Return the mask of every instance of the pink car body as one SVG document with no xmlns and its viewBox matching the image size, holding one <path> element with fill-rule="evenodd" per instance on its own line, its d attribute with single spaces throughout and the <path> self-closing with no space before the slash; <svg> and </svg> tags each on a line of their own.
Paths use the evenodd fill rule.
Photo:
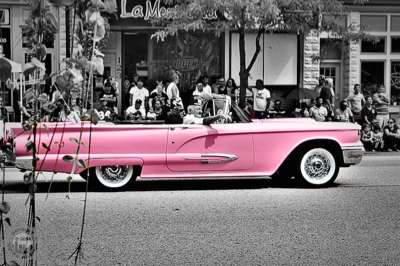
<svg viewBox="0 0 400 266">
<path fill-rule="evenodd" d="M 204 178 L 272 176 L 298 148 L 308 146 L 317 147 L 321 146 L 330 147 L 339 167 L 357 164 L 361 161 L 363 150 L 359 137 L 359 126 L 351 123 L 323 122 L 317 122 L 308 118 L 255 120 L 249 123 L 241 123 L 202 125 L 170 125 L 160 124 L 138 125 L 119 125 L 111 123 L 100 123 L 96 125 L 63 123 L 49 123 L 39 126 L 37 140 L 38 161 L 37 166 L 38 170 L 70 173 L 72 169 L 72 164 L 63 160 L 63 155 L 74 155 L 77 147 L 76 141 L 79 137 L 82 128 L 82 143 L 78 157 L 84 160 L 89 168 L 104 166 L 125 165 L 140 167 L 137 179 L 145 180 L 151 179 Z M 26 151 L 25 145 L 28 139 L 29 133 L 20 132 L 15 140 L 17 160 L 17 167 L 24 168 L 29 168 L 32 163 L 31 153 Z M 74 173 L 80 173 L 86 169 L 77 167 Z M 50 149 L 46 156 L 46 149 L 42 143 L 46 144 Z"/>
</svg>

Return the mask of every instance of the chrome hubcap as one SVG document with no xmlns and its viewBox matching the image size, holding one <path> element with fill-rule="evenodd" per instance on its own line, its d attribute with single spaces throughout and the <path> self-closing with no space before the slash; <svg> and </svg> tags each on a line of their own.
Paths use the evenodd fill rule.
<svg viewBox="0 0 400 266">
<path fill-rule="evenodd" d="M 113 183 L 120 183 L 120 182 L 125 180 L 129 175 L 130 169 L 128 166 L 106 166 L 102 167 L 99 167 L 99 168 L 102 178 L 108 182 Z"/>
<path fill-rule="evenodd" d="M 305 165 L 305 169 L 304 169 L 307 175 L 311 178 L 316 179 L 320 179 L 326 177 L 329 173 L 331 169 L 331 163 L 330 161 L 324 154 L 320 153 L 315 153 L 307 158 Z"/>
</svg>

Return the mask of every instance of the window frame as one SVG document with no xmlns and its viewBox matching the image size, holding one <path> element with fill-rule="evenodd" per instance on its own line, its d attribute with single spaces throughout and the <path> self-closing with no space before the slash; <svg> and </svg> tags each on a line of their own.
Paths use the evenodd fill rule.
<svg viewBox="0 0 400 266">
<path fill-rule="evenodd" d="M 376 13 L 360 12 L 360 23 L 361 21 L 361 16 L 365 15 L 372 16 L 387 16 L 386 22 L 387 24 L 386 31 L 370 31 L 366 30 L 365 33 L 375 36 L 386 36 L 385 53 L 369 53 L 361 52 L 361 42 L 359 49 L 360 56 L 359 57 L 359 65 L 360 83 L 361 81 L 362 70 L 361 68 L 362 62 L 369 61 L 384 61 L 384 85 L 386 89 L 386 94 L 390 100 L 392 95 L 391 86 L 391 61 L 400 61 L 400 52 L 392 53 L 392 37 L 400 37 L 400 31 L 392 31 L 391 23 L 392 21 L 392 16 L 400 17 L 400 13 Z"/>
</svg>

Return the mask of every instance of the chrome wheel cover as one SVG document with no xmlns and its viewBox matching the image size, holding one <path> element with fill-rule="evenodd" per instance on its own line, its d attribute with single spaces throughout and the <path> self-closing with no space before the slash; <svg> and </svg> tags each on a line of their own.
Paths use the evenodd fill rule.
<svg viewBox="0 0 400 266">
<path fill-rule="evenodd" d="M 128 183 L 129 182 L 133 175 L 133 166 L 117 165 L 115 166 L 98 166 L 95 170 L 96 176 L 99 182 L 106 187 L 113 188 L 118 188 L 122 187 Z"/>
<path fill-rule="evenodd" d="M 328 150 L 321 148 L 316 148 L 308 151 L 303 157 L 301 161 L 300 168 L 302 176 L 307 182 L 313 185 L 323 185 L 329 182 L 334 175 L 337 167 L 336 162 L 332 154 Z"/>
</svg>

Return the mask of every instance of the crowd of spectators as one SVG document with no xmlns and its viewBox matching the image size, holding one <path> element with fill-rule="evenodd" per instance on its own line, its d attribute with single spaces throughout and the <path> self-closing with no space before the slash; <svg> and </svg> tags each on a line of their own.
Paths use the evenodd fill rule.
<svg viewBox="0 0 400 266">
<path fill-rule="evenodd" d="M 361 141 L 364 145 L 365 151 L 400 151 L 400 130 L 395 119 L 389 117 L 389 100 L 386 95 L 384 86 L 379 86 L 372 95 L 364 96 L 361 91 L 361 84 L 356 84 L 353 89 L 353 93 L 347 98 L 342 100 L 337 108 L 335 108 L 334 101 L 333 79 L 321 77 L 319 85 L 315 88 L 318 95 L 317 99 L 312 99 L 309 106 L 304 102 L 298 110 L 299 116 L 313 118 L 317 121 L 337 121 L 342 122 L 357 123 L 361 125 Z"/>
<path fill-rule="evenodd" d="M 400 130 L 395 120 L 389 117 L 389 100 L 386 95 L 384 86 L 379 86 L 372 95 L 363 96 L 360 84 L 356 84 L 350 96 L 340 101 L 339 106 L 335 107 L 335 96 L 332 79 L 321 77 L 318 86 L 314 89 L 317 96 L 308 103 L 302 102 L 300 107 L 291 112 L 282 107 L 282 99 L 272 99 L 271 93 L 264 85 L 263 80 L 257 79 L 255 88 L 246 89 L 246 105 L 244 109 L 251 119 L 262 119 L 294 116 L 299 117 L 309 117 L 319 121 L 333 121 L 353 123 L 358 123 L 362 126 L 361 135 L 361 140 L 367 151 L 400 151 Z M 103 91 L 100 97 L 100 104 L 95 108 L 101 120 L 113 121 L 117 118 L 132 121 L 155 120 L 162 120 L 168 123 L 205 124 L 231 121 L 231 118 L 219 113 L 205 119 L 202 107 L 207 99 L 213 94 L 226 95 L 233 102 L 238 103 L 240 90 L 233 79 L 216 78 L 211 81 L 207 76 L 202 76 L 193 84 L 193 88 L 190 92 L 190 98 L 184 106 L 179 87 L 179 74 L 174 72 L 170 80 L 157 80 L 151 88 L 146 88 L 143 80 L 139 78 L 134 79 L 129 89 L 129 106 L 123 110 L 123 114 L 118 114 L 117 105 L 118 87 L 112 79 L 105 79 Z M 49 114 L 49 121 L 61 120 L 78 121 L 82 111 L 79 103 L 74 102 L 71 109 L 61 98 L 55 101 L 55 107 Z M 52 94 L 53 101 L 58 98 Z"/>
</svg>

